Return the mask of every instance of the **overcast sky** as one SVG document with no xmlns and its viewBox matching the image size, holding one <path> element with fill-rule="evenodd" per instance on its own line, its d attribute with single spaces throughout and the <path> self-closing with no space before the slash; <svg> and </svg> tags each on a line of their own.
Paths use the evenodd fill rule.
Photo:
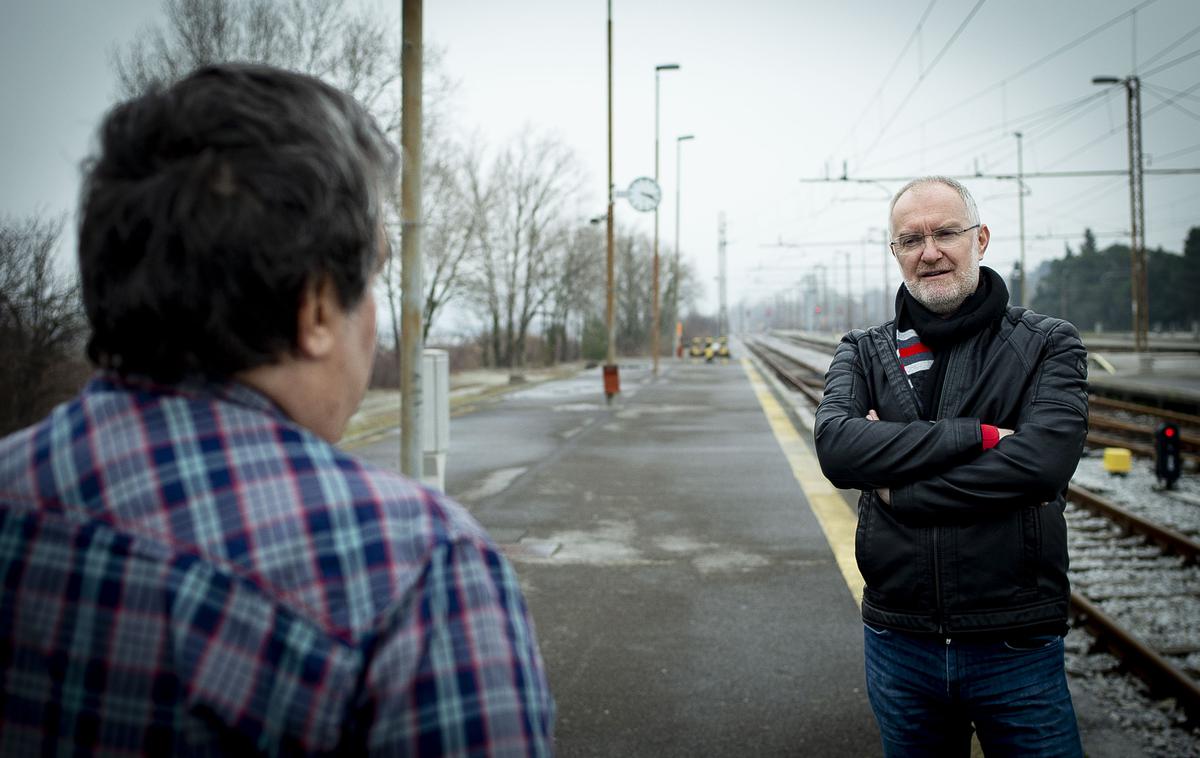
<svg viewBox="0 0 1200 758">
<path fill-rule="evenodd" d="M 888 198 L 903 178 L 924 174 L 1016 173 L 1016 130 L 1024 132 L 1024 171 L 1127 170 L 1124 87 L 1091 85 L 1092 76 L 1143 74 L 1144 149 L 1150 169 L 1200 167 L 1200 54 L 1200 8 L 1196 0 L 1045 2 L 1041 0 L 744 0 L 738 4 L 705 0 L 613 0 L 616 186 L 654 173 L 654 66 L 677 62 L 682 69 L 661 74 L 660 236 L 664 250 L 674 246 L 676 135 L 696 134 L 682 149 L 682 253 L 698 268 L 707 287 L 703 307 L 715 311 L 718 214 L 727 218 L 730 307 L 793 284 L 808 268 L 824 262 L 843 282 L 847 256 L 856 293 L 879 286 L 884 262 L 881 239 Z M 604 212 L 606 169 L 605 0 L 426 0 L 425 40 L 443 49 L 445 73 L 458 84 L 450 103 L 454 127 L 498 145 L 527 129 L 553 132 L 576 150 L 591 179 L 577 210 L 582 217 Z M 74 212 L 80 161 L 115 90 L 109 51 L 161 16 L 161 0 L 87 2 L 2 0 L 4 8 L 0 37 L 0 150 L 5 171 L 0 187 L 0 213 Z M 1104 245 L 1129 232 L 1129 193 L 1126 177 L 1029 179 L 1025 213 L 1029 265 L 1058 256 L 1090 226 Z M 1189 227 L 1200 224 L 1200 175 L 1146 176 L 1146 244 L 1178 251 Z M 1018 198 L 1014 181 L 968 180 L 994 237 L 985 261 L 1007 275 L 1018 255 Z M 652 217 L 618 201 L 617 222 L 652 230 Z M 851 178 L 881 178 L 877 184 L 805 183 L 801 180 L 840 174 L 845 160 Z M 399 1 L 358 0 L 397 28 Z"/>
</svg>

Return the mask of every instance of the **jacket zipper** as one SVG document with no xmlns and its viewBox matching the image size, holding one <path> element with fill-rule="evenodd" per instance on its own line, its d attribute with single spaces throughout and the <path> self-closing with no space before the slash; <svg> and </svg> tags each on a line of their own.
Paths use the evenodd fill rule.
<svg viewBox="0 0 1200 758">
<path fill-rule="evenodd" d="M 936 608 L 938 629 L 939 633 L 944 635 L 946 632 L 944 618 L 942 595 L 940 584 L 940 560 L 939 527 L 933 525 L 933 562 Z"/>
<path fill-rule="evenodd" d="M 940 527 L 935 525 L 933 529 L 933 561 L 937 620 L 939 633 L 945 636 L 947 632 L 945 622 L 944 604 L 940 580 Z M 945 385 L 952 373 L 953 364 L 948 364 L 942 374 L 942 384 L 939 390 L 939 407 L 935 408 L 934 419 L 937 420 L 943 418 L 946 402 Z M 947 350 L 944 360 L 951 361 L 959 350 L 962 342 Z M 947 636 L 945 644 L 950 645 L 950 640 Z"/>
<path fill-rule="evenodd" d="M 932 535 L 933 539 L 933 565 L 935 592 L 935 609 L 939 634 L 945 635 L 946 631 L 944 621 L 943 602 L 940 581 L 940 550 L 939 527 L 934 526 Z M 915 408 L 920 409 L 920 402 L 917 397 L 915 389 L 908 380 L 903 367 L 899 362 L 897 343 L 894 336 L 896 325 L 893 325 L 893 330 L 881 329 L 889 344 L 891 357 L 895 362 L 903 376 Z M 948 370 L 943 376 L 943 390 L 946 379 L 949 375 Z M 940 416 L 940 407 L 934 414 Z M 940 393 L 944 403 L 944 391 Z"/>
</svg>

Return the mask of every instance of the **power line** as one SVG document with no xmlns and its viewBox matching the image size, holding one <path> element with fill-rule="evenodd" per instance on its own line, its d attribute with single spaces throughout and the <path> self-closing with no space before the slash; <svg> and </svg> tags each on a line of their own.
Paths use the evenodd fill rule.
<svg viewBox="0 0 1200 758">
<path fill-rule="evenodd" d="M 1198 49 L 1179 57 L 1148 71 L 1143 72 L 1140 76 L 1143 78 L 1154 75 L 1199 55 L 1200 55 L 1200 49 Z"/>
<path fill-rule="evenodd" d="M 1124 20 L 1144 8 L 1153 4 L 1159 0 L 1146 0 L 1128 11 L 1121 13 L 1039 59 L 1025 66 L 1015 73 L 976 93 L 958 102 L 951 110 L 957 110 L 1004 86 L 1008 83 L 1032 71 L 1116 24 Z M 932 120 L 927 120 L 917 127 L 901 134 L 907 134 L 922 128 Z M 1155 72 L 1146 72 L 1144 76 Z"/>
<path fill-rule="evenodd" d="M 1124 121 L 1121 125 L 1114 127 L 1105 133 L 1049 164 L 1049 167 L 1060 165 L 1079 154 L 1091 148 L 1127 128 L 1128 121 Z M 1173 98 L 1164 101 L 1144 112 L 1141 116 L 1143 120 L 1170 105 L 1180 97 L 1186 96 L 1200 87 L 1200 82 L 1187 90 L 1176 94 Z"/>
<path fill-rule="evenodd" d="M 1200 144 L 1197 144 L 1190 147 L 1174 151 L 1164 155 L 1153 155 L 1154 159 L 1159 161 L 1166 160 L 1182 155 L 1193 152 L 1200 151 Z"/>
<path fill-rule="evenodd" d="M 1188 96 L 1193 92 L 1200 88 L 1199 82 L 1186 90 L 1179 92 L 1172 97 L 1163 101 L 1146 112 L 1143 117 L 1154 113 L 1161 110 L 1169 105 L 1175 105 L 1175 101 L 1182 97 Z M 1196 52 L 1200 55 L 1200 50 Z"/>
<path fill-rule="evenodd" d="M 909 98 L 913 95 L 927 76 L 936 66 L 986 1 L 987 0 L 978 0 L 976 4 L 971 10 L 933 60 L 920 74 L 909 90 L 900 100 L 900 104 L 883 125 L 880 132 L 875 139 L 861 155 L 860 158 L 864 157 L 869 154 L 885 135 L 898 114 L 908 103 Z M 1156 0 L 1147 0 L 1148 3 Z"/>
<path fill-rule="evenodd" d="M 1154 91 L 1156 87 L 1142 87 L 1149 90 L 1155 96 L 1163 100 L 1163 104 L 1170 105 L 1185 114 L 1197 120 L 1200 120 L 1200 115 L 1181 106 L 1175 102 L 1178 96 L 1168 99 Z M 1185 93 L 1179 93 L 1180 96 Z"/>
<path fill-rule="evenodd" d="M 1192 94 L 1157 85 L 1151 85 L 1143 83 L 1143 86 L 1148 87 L 1162 91 L 1174 96 L 1185 97 L 1192 100 L 1200 101 L 1200 95 Z"/>
<path fill-rule="evenodd" d="M 1074 178 L 1108 176 L 1128 176 L 1128 169 L 1098 169 L 1096 170 L 1086 170 L 1027 172 L 1023 173 L 1024 179 L 1037 178 Z M 865 178 L 844 176 L 836 179 L 823 177 L 813 178 L 799 178 L 800 183 L 870 183 L 874 184 L 897 183 L 906 183 L 914 177 L 875 177 Z M 972 174 L 948 175 L 946 177 L 958 180 L 988 179 L 1001 180 L 1017 180 L 1016 174 L 987 174 L 980 172 Z M 1146 169 L 1143 173 L 1147 175 L 1167 175 L 1200 174 L 1200 167 L 1194 168 L 1170 168 Z"/>
<path fill-rule="evenodd" d="M 1048 126 L 1043 130 L 1038 132 L 1029 131 L 1039 129 L 1038 125 L 1031 126 L 1025 132 L 1026 136 L 1030 137 L 1032 143 L 1034 137 L 1044 139 L 1073 122 L 1083 117 L 1100 105 L 1107 96 L 1106 92 L 1099 92 L 1088 97 L 1093 101 L 1087 108 L 1083 107 L 1087 102 L 1081 102 L 1078 108 L 1073 111 L 1065 111 L 1057 116 L 1063 119 L 1055 124 Z M 1010 150 L 999 159 L 992 161 L 985 169 L 990 168 L 1011 157 L 1015 151 Z"/>
<path fill-rule="evenodd" d="M 912 32 L 881 82 L 879 86 L 839 145 L 835 149 L 835 153 L 842 147 L 858 127 L 875 102 L 881 95 L 888 81 L 898 68 L 900 62 L 922 29 L 922 27 L 938 0 L 930 0 L 930 1 L 921 17 L 917 22 Z"/>
<path fill-rule="evenodd" d="M 1098 91 L 1047 107 L 1016 118 L 1010 123 L 1011 127 L 1027 132 L 1038 127 L 1040 122 L 1055 119 L 1069 114 L 1093 101 L 1100 100 L 1108 96 L 1106 92 Z M 943 162 L 949 162 L 965 155 L 980 151 L 993 143 L 1011 138 L 1011 130 L 1002 130 L 995 126 L 989 126 L 968 133 L 941 140 L 939 144 L 943 146 L 986 135 L 990 135 L 985 141 L 978 143 L 967 149 L 944 159 Z M 921 150 L 913 150 L 875 161 L 874 165 L 880 166 L 909 158 L 925 151 Z"/>
<path fill-rule="evenodd" d="M 808 248 L 845 247 L 863 245 L 864 239 L 856 240 L 807 241 L 803 242 L 780 241 L 760 244 L 759 248 L 803 249 Z M 1027 234 L 1025 239 L 1039 241 L 1064 239 L 1069 240 L 1082 236 L 1077 233 L 1044 233 L 1042 234 Z M 1095 238 L 1115 238 L 1128 237 L 1128 230 L 1115 231 L 1093 232 Z M 786 265 L 766 264 L 761 263 L 755 268 L 745 268 L 744 271 L 751 272 L 766 270 L 775 271 L 790 267 Z M 991 240 L 996 241 L 1015 241 L 1020 238 L 1016 235 L 992 235 Z M 879 244 L 879 239 L 865 241 L 869 244 Z"/>
<path fill-rule="evenodd" d="M 1143 69 L 1161 57 L 1200 32 L 1200 26 L 1197 26 L 1172 43 L 1155 55 L 1141 63 L 1138 67 Z"/>
</svg>

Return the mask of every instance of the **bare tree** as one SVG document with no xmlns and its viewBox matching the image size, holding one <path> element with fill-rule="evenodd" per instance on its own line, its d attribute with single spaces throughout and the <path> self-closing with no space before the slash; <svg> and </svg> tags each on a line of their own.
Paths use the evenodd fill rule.
<svg viewBox="0 0 1200 758">
<path fill-rule="evenodd" d="M 73 394 L 87 374 L 82 348 L 86 327 L 75 277 L 54 270 L 55 255 L 65 222 L 65 216 L 47 219 L 36 215 L 21 219 L 0 218 L 0 435 L 31 423 L 45 414 L 52 406 Z"/>
<path fill-rule="evenodd" d="M 146 28 L 128 47 L 112 51 L 122 97 L 137 95 L 155 81 L 171 82 L 200 65 L 223 61 L 248 61 L 274 65 L 314 75 L 350 93 L 373 112 L 385 130 L 396 139 L 400 125 L 398 29 L 384 23 L 364 9 L 355 10 L 344 0 L 164 0 L 164 23 Z M 425 163 L 423 197 L 423 250 L 426 298 L 423 309 L 425 337 L 440 310 L 460 292 L 462 264 L 468 254 L 473 233 L 470 210 L 463 187 L 463 148 L 448 136 L 449 100 L 456 85 L 444 73 L 441 50 L 426 47 L 423 83 L 423 150 Z M 386 262 L 381 284 L 389 307 L 395 342 L 398 338 L 400 264 L 396 259 Z M 393 257 L 399 255 L 399 223 L 390 223 Z M 393 222 L 398 219 L 399 193 L 393 199 Z"/>
<path fill-rule="evenodd" d="M 597 227 L 589 224 L 575 227 L 563 247 L 558 250 L 552 269 L 555 273 L 548 284 L 547 304 L 542 312 L 548 314 L 547 333 L 543 335 L 547 344 L 547 356 L 551 362 L 568 359 L 568 326 L 574 317 L 578 317 L 580 339 L 582 339 L 583 325 L 587 316 L 597 312 L 603 297 L 604 275 L 604 239 L 602 231 Z"/>
<path fill-rule="evenodd" d="M 146 28 L 126 47 L 112 52 L 121 97 L 135 96 L 156 81 L 173 82 L 198 66 L 219 62 L 242 61 L 270 64 L 317 76 L 346 91 L 381 116 L 390 129 L 399 128 L 396 85 L 399 77 L 398 35 L 364 10 L 349 10 L 345 0 L 164 0 L 165 23 Z"/>
<path fill-rule="evenodd" d="M 529 327 L 551 293 L 558 253 L 568 240 L 570 205 L 583 183 L 577 159 L 569 148 L 553 137 L 526 134 L 500 152 L 485 180 L 479 163 L 473 165 L 468 183 L 474 208 L 477 251 L 474 298 L 487 320 L 492 356 L 497 365 L 511 367 L 523 366 Z"/>
<path fill-rule="evenodd" d="M 691 308 L 697 295 L 697 283 L 694 270 L 686 260 L 679 260 L 678 267 L 672 258 L 669 265 L 663 267 L 664 280 L 663 291 L 663 301 L 666 305 L 661 314 L 662 318 L 660 337 L 660 344 L 666 346 L 675 345 L 675 326 L 677 321 L 683 322 L 685 308 Z"/>
<path fill-rule="evenodd" d="M 466 149 L 452 139 L 434 134 L 426 138 L 421 221 L 424 301 L 422 311 L 423 339 L 427 339 L 438 315 L 465 290 L 466 278 L 465 271 L 477 246 L 476 229 L 477 219 L 471 197 L 472 164 L 477 161 L 478 151 Z M 390 313 L 393 332 L 393 345 L 399 346 L 400 270 L 398 245 L 394 247 L 382 273 L 383 286 Z M 398 193 L 392 196 L 391 225 L 399 231 L 400 199 Z"/>
<path fill-rule="evenodd" d="M 616 327 L 617 351 L 624 354 L 640 353 L 647 348 L 651 318 L 651 276 L 652 254 L 649 240 L 643 235 L 618 234 L 615 241 L 617 268 L 615 287 L 617 323 Z"/>
</svg>

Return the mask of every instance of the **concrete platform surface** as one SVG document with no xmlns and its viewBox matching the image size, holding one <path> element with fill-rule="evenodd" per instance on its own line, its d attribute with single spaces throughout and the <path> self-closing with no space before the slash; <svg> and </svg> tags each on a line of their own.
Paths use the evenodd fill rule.
<svg viewBox="0 0 1200 758">
<path fill-rule="evenodd" d="M 861 624 L 857 604 L 741 363 L 710 364 L 663 361 L 661 377 L 651 380 L 646 362 L 622 366 L 622 392 L 611 405 L 605 404 L 599 370 L 509 394 L 482 410 L 453 420 L 446 490 L 470 509 L 512 558 L 527 594 L 558 708 L 557 741 L 562 756 L 781 756 L 785 755 L 870 756 L 881 752 L 864 685 Z M 394 466 L 397 440 L 392 436 L 356 452 Z"/>
</svg>

